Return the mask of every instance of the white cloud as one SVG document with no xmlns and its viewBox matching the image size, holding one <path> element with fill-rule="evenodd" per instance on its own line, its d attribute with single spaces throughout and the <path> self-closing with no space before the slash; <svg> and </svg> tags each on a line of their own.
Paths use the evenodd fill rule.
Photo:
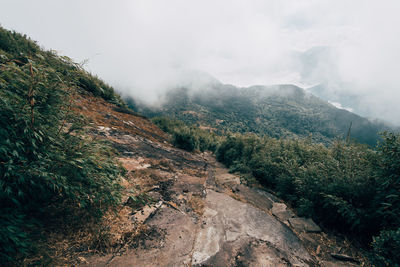
<svg viewBox="0 0 400 267">
<path fill-rule="evenodd" d="M 360 0 L 356 1 L 340 0 L 268 1 L 222 0 L 218 1 L 158 0 L 119 0 L 115 1 L 97 0 L 84 1 L 74 0 L 44 0 L 32 1 L 15 0 L 0 2 L 0 22 L 5 27 L 26 33 L 48 49 L 55 49 L 79 61 L 90 59 L 87 68 L 121 90 L 151 101 L 168 85 L 173 84 L 179 75 L 186 70 L 198 70 L 207 72 L 224 82 L 242 86 L 257 84 L 293 83 L 300 85 L 309 85 L 323 82 L 337 85 L 334 90 L 348 90 L 361 96 L 362 103 L 376 116 L 400 124 L 400 107 L 397 103 L 400 98 L 398 74 L 400 70 L 400 16 L 396 13 L 400 8 L 400 2 L 395 0 L 379 1 Z M 299 61 L 299 55 L 315 47 L 326 47 L 326 53 L 319 53 L 314 61 Z M 340 87 L 342 83 L 351 84 L 351 87 Z"/>
<path fill-rule="evenodd" d="M 347 107 L 343 107 L 341 103 L 337 102 L 329 101 L 328 102 L 337 108 L 346 110 L 351 112 L 355 111 L 351 108 Z"/>
</svg>

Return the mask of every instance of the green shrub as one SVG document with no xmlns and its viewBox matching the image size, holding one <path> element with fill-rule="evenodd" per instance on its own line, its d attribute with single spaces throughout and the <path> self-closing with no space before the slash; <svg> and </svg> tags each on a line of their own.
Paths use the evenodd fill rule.
<svg viewBox="0 0 400 267">
<path fill-rule="evenodd" d="M 119 185 L 117 181 L 120 172 L 112 158 L 112 153 L 106 145 L 93 140 L 85 134 L 82 128 L 83 120 L 71 112 L 71 93 L 75 85 L 74 80 L 62 75 L 53 68 L 37 62 L 32 58 L 28 58 L 28 64 L 16 64 L 10 61 L 0 65 L 0 230 L 0 260 L 3 264 L 25 256 L 34 246 L 32 235 L 37 227 L 57 221 L 64 223 L 76 224 L 87 218 L 99 218 L 107 207 L 115 205 L 119 202 Z"/>
<path fill-rule="evenodd" d="M 78 85 L 84 89 L 92 93 L 96 96 L 101 96 L 104 92 L 95 82 L 94 80 L 89 78 L 90 77 L 81 76 L 78 80 L 79 84 Z"/>
<path fill-rule="evenodd" d="M 258 181 L 272 189 L 281 197 L 291 203 L 304 216 L 309 216 L 326 226 L 354 236 L 367 243 L 371 242 L 372 236 L 379 235 L 373 245 L 378 256 L 391 264 L 398 263 L 399 247 L 398 231 L 400 223 L 400 134 L 384 133 L 381 141 L 376 150 L 354 143 L 348 144 L 338 141 L 328 148 L 322 145 L 312 144 L 309 140 L 288 140 L 237 134 L 229 136 L 221 142 L 216 152 L 217 159 L 225 164 L 233 170 L 238 170 L 245 174 L 251 173 Z"/>
<path fill-rule="evenodd" d="M 38 45 L 33 41 L 27 38 L 27 37 L 28 36 L 19 34 L 19 33 L 8 31 L 0 27 L 0 49 L 7 52 L 20 54 L 21 53 L 28 55 L 32 55 L 38 51 L 39 49 Z"/>
<path fill-rule="evenodd" d="M 379 160 L 377 165 L 378 171 L 378 191 L 375 197 L 375 202 L 378 215 L 382 220 L 382 227 L 392 229 L 400 226 L 400 135 L 391 133 L 383 133 L 383 141 L 380 142 L 378 146 L 378 156 Z"/>
<path fill-rule="evenodd" d="M 115 94 L 114 89 L 98 78 L 82 71 L 82 70 L 78 69 L 76 72 L 77 82 L 78 86 L 87 91 L 91 93 L 95 96 L 101 97 L 106 100 L 119 106 L 123 106 L 123 107 L 127 106 L 123 102 L 121 98 Z"/>
<path fill-rule="evenodd" d="M 74 63 L 69 57 L 63 56 L 59 56 L 53 51 L 44 51 L 32 40 L 28 39 L 26 35 L 22 35 L 18 33 L 9 31 L 0 27 L 0 63 L 13 62 L 20 66 L 27 64 L 29 60 L 35 60 L 36 63 L 44 67 L 49 67 L 56 71 L 60 78 L 65 79 L 74 80 L 74 84 L 96 96 L 101 97 L 107 101 L 120 106 L 126 106 L 120 96 L 115 94 L 115 92 L 113 88 L 97 77 L 90 74 L 83 70 L 81 64 Z"/>
<path fill-rule="evenodd" d="M 376 263 L 377 265 L 394 266 L 400 266 L 400 227 L 395 230 L 387 231 L 382 231 L 379 236 L 375 237 L 373 243 L 372 242 L 374 253 L 375 251 Z"/>
<path fill-rule="evenodd" d="M 165 117 L 154 117 L 152 120 L 159 128 L 165 132 L 172 134 L 175 130 L 177 128 L 182 128 L 186 125 L 179 121 L 170 119 Z"/>
<path fill-rule="evenodd" d="M 3 264 L 7 264 L 16 260 L 16 255 L 24 255 L 28 254 L 32 246 L 29 240 L 28 234 L 23 230 L 32 226 L 27 224 L 32 222 L 27 221 L 25 217 L 21 212 L 17 211 L 12 208 L 1 207 L 0 222 L 0 246 L 1 250 L 0 255 L 0 259 Z"/>
<path fill-rule="evenodd" d="M 172 134 L 172 144 L 179 148 L 189 151 L 193 151 L 198 145 L 196 137 L 191 133 L 190 129 L 186 128 L 182 128 L 177 130 Z"/>
<path fill-rule="evenodd" d="M 177 147 L 185 150 L 190 151 L 198 150 L 202 152 L 207 151 L 215 151 L 219 142 L 220 138 L 216 135 L 208 131 L 197 128 L 192 126 L 190 127 L 185 125 L 179 121 L 173 120 L 163 117 L 154 117 L 153 121 L 160 129 L 166 132 L 171 134 L 172 138 L 171 139 L 172 144 Z"/>
</svg>

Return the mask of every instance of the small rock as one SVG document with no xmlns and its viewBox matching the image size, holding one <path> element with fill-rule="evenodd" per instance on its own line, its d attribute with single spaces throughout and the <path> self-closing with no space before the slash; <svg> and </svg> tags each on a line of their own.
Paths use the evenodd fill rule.
<svg viewBox="0 0 400 267">
<path fill-rule="evenodd" d="M 83 257 L 79 257 L 77 258 L 79 262 L 84 264 L 88 264 L 88 261 Z"/>
<path fill-rule="evenodd" d="M 308 233 L 302 232 L 304 233 L 300 233 L 300 236 L 302 240 L 305 240 L 313 244 L 317 243 L 316 242 L 312 237 L 307 234 Z"/>
<path fill-rule="evenodd" d="M 319 255 L 320 253 L 321 247 L 319 244 L 316 250 L 316 255 Z"/>
<path fill-rule="evenodd" d="M 344 261 L 348 261 L 358 263 L 360 263 L 360 260 L 356 258 L 352 257 L 348 255 L 342 254 L 331 253 L 331 256 L 336 259 L 338 259 Z"/>
<path fill-rule="evenodd" d="M 5 63 L 8 59 L 9 58 L 5 55 L 1 54 L 0 57 L 0 63 Z"/>
<path fill-rule="evenodd" d="M 271 211 L 273 215 L 283 222 L 287 221 L 290 218 L 294 217 L 295 215 L 292 211 L 287 209 L 287 206 L 283 203 L 275 203 L 277 202 L 273 203 L 273 206 Z"/>
<path fill-rule="evenodd" d="M 150 198 L 156 201 L 160 201 L 162 198 L 161 194 L 157 192 L 153 191 L 151 191 L 147 193 Z"/>
<path fill-rule="evenodd" d="M 225 234 L 226 237 L 226 241 L 231 242 L 237 240 L 240 235 L 240 232 L 236 232 L 227 230 Z"/>
<path fill-rule="evenodd" d="M 130 185 L 130 184 L 125 178 L 121 178 L 121 183 L 120 181 L 121 186 L 126 187 L 124 188 L 128 188 Z"/>
<path fill-rule="evenodd" d="M 291 226 L 296 230 L 300 232 L 304 231 L 307 232 L 313 232 L 318 233 L 316 232 L 321 232 L 321 228 L 310 218 L 289 218 L 288 220 Z"/>
<path fill-rule="evenodd" d="M 239 186 L 238 185 L 234 185 L 231 190 L 232 190 L 233 193 L 236 193 L 240 191 Z"/>
</svg>

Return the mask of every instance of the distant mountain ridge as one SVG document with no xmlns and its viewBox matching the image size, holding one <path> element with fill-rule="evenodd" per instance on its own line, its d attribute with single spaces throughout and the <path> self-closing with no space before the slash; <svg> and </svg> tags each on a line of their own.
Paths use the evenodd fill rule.
<svg viewBox="0 0 400 267">
<path fill-rule="evenodd" d="M 143 105 L 133 100 L 128 100 L 132 107 L 143 114 L 151 117 L 156 116 L 168 116 L 192 124 L 215 129 L 220 132 L 228 131 L 237 132 L 251 132 L 261 135 L 266 135 L 274 137 L 306 137 L 311 136 L 314 141 L 329 144 L 336 138 L 345 138 L 351 125 L 350 133 L 351 137 L 362 143 L 374 145 L 379 138 L 379 132 L 390 128 L 383 123 L 374 122 L 346 110 L 337 108 L 333 105 L 294 85 L 286 84 L 267 86 L 254 86 L 243 88 L 225 84 L 215 82 L 193 89 L 186 86 L 171 89 L 165 94 L 162 106 L 154 107 Z"/>
</svg>

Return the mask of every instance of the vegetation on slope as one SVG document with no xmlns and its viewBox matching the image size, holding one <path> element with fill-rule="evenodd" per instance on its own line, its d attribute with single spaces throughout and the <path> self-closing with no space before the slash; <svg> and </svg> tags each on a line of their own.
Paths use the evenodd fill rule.
<svg viewBox="0 0 400 267">
<path fill-rule="evenodd" d="M 73 96 L 77 91 L 94 94 L 122 107 L 123 103 L 110 86 L 87 73 L 67 58 L 58 56 L 54 53 L 40 49 L 36 43 L 17 33 L 0 28 L 0 262 L 5 265 L 22 259 L 34 250 L 36 241 L 46 237 L 38 236 L 39 229 L 46 227 L 75 227 L 91 219 L 100 218 L 105 210 L 119 202 L 119 185 L 117 180 L 121 170 L 112 159 L 112 153 L 108 146 L 86 135 L 83 126 L 86 120 L 73 112 Z"/>
<path fill-rule="evenodd" d="M 173 120 L 163 117 L 155 117 L 152 121 L 164 131 L 171 134 L 171 143 L 177 147 L 191 152 L 195 150 L 203 152 L 206 151 L 215 151 L 221 137 L 211 133 L 206 130 L 202 130 L 196 127 L 190 126 L 186 126 L 182 121 Z"/>
<path fill-rule="evenodd" d="M 394 266 L 400 262 L 400 186 L 400 134 L 384 133 L 381 141 L 374 149 L 355 143 L 335 142 L 330 146 L 312 143 L 311 138 L 301 139 L 277 139 L 269 137 L 260 137 L 254 134 L 230 134 L 224 138 L 219 138 L 209 133 L 213 137 L 209 139 L 213 144 L 209 146 L 216 154 L 217 160 L 230 167 L 231 171 L 240 173 L 246 177 L 254 177 L 267 188 L 271 189 L 297 209 L 299 215 L 313 218 L 325 227 L 339 231 L 370 245 L 378 265 L 387 265 Z M 205 135 L 207 131 L 197 129 L 190 132 L 192 136 L 175 144 L 182 148 L 192 147 L 199 134 Z M 169 131 L 173 135 L 178 132 L 180 127 L 187 127 L 180 123 L 157 119 L 158 123 L 162 129 Z"/>
<path fill-rule="evenodd" d="M 313 141 L 331 144 L 337 138 L 346 137 L 351 123 L 351 137 L 357 139 L 358 142 L 374 146 L 379 138 L 379 132 L 384 130 L 386 126 L 382 124 L 372 122 L 353 113 L 340 109 L 306 92 L 302 89 L 292 85 L 262 86 L 255 86 L 247 88 L 239 88 L 229 85 L 212 83 L 199 90 L 194 90 L 186 88 L 178 88 L 168 92 L 163 105 L 159 108 L 150 108 L 128 100 L 128 104 L 133 103 L 133 107 L 147 116 L 168 116 L 183 121 L 188 124 L 207 126 L 217 129 L 221 133 L 229 131 L 243 133 L 252 132 L 261 136 L 265 135 L 276 138 L 287 137 L 305 137 L 312 136 Z"/>
<path fill-rule="evenodd" d="M 22 35 L 18 33 L 9 31 L 0 27 L 0 63 L 4 64 L 9 63 L 9 64 L 13 63 L 19 66 L 23 66 L 33 60 L 37 64 L 44 67 L 48 67 L 55 71 L 60 78 L 67 80 L 73 83 L 75 87 L 91 93 L 119 106 L 123 106 L 125 105 L 119 95 L 115 94 L 114 89 L 98 78 L 90 74 L 83 70 L 81 65 L 73 62 L 66 56 L 59 56 L 53 51 L 46 51 L 42 49 L 33 41 L 28 39 L 26 35 Z"/>
</svg>

